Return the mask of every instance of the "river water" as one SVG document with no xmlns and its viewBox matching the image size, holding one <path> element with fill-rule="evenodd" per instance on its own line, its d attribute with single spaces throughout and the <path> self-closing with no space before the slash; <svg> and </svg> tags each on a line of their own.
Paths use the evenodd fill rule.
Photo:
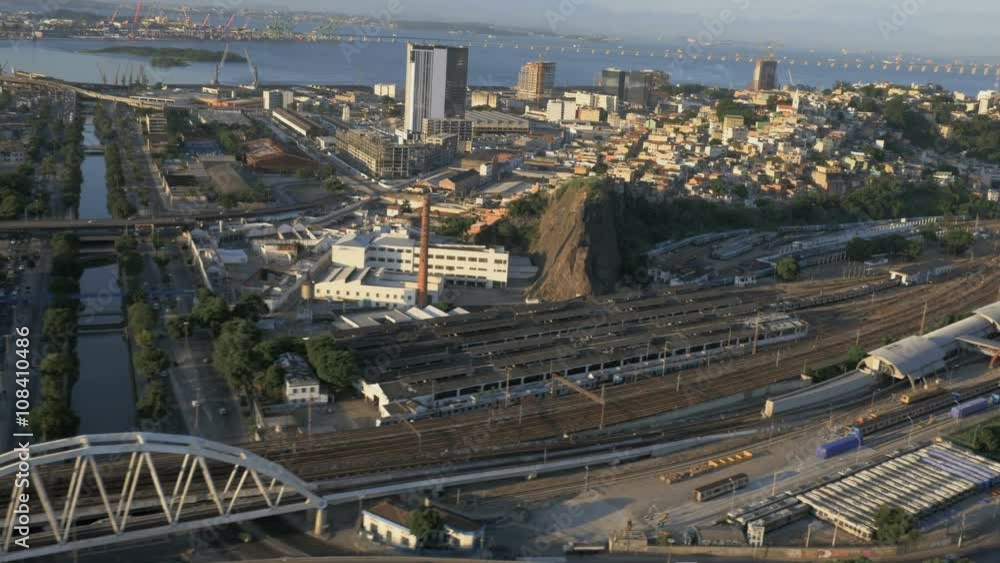
<svg viewBox="0 0 1000 563">
<path fill-rule="evenodd" d="M 407 37 L 450 44 L 457 42 L 471 44 L 468 83 L 471 88 L 515 85 L 521 65 L 542 55 L 549 61 L 557 62 L 556 86 L 583 86 L 594 84 L 602 68 L 614 66 L 627 69 L 659 69 L 670 73 L 675 83 L 695 83 L 734 88 L 745 87 L 752 79 L 753 65 L 748 59 L 737 63 L 733 56 L 738 53 L 751 59 L 759 54 L 760 48 L 723 44 L 702 48 L 682 42 L 633 43 L 622 45 L 547 37 L 510 36 L 492 37 L 472 33 L 454 34 L 374 28 L 369 42 L 346 43 L 322 42 L 239 42 L 231 44 L 232 53 L 247 53 L 260 70 L 260 80 L 265 83 L 307 84 L 312 83 L 343 84 L 403 83 L 405 48 Z M 116 40 L 50 38 L 0 45 L 0 60 L 19 69 L 29 70 L 71 81 L 101 83 L 101 71 L 112 81 L 116 74 L 138 73 L 142 64 L 151 82 L 169 84 L 206 84 L 212 79 L 215 63 L 195 63 L 185 67 L 153 70 L 145 57 L 87 52 L 111 46 L 132 45 L 222 50 L 223 43 L 193 40 L 183 41 L 132 42 Z M 909 71 L 905 64 L 898 72 L 893 65 L 884 71 L 882 63 L 890 54 L 862 53 L 825 53 L 783 48 L 779 55 L 800 61 L 797 65 L 779 64 L 779 82 L 827 87 L 838 81 L 889 81 L 900 84 L 931 82 L 971 94 L 994 87 L 995 75 L 946 73 L 943 68 L 939 73 Z M 224 84 L 248 83 L 251 76 L 247 63 L 229 61 L 222 70 L 221 79 Z M 697 47 L 703 54 L 696 60 L 664 57 L 666 51 L 694 52 Z M 849 68 L 817 66 L 816 62 L 832 59 L 850 62 Z M 1000 58 L 993 56 L 975 59 L 979 64 L 1000 62 Z M 712 62 L 705 59 L 708 54 L 714 55 Z"/>
<path fill-rule="evenodd" d="M 72 408 L 81 419 L 80 434 L 122 432 L 133 428 L 135 405 L 128 345 L 120 328 L 95 332 L 83 331 L 78 336 L 79 377 L 73 389 Z M 118 285 L 119 272 L 117 263 L 86 268 L 80 280 L 82 310 L 80 314 L 80 326 L 116 324 L 123 320 L 122 302 Z M 110 218 L 106 203 L 107 196 L 104 155 L 87 155 L 82 165 L 83 182 L 78 216 L 83 219 Z M 101 144 L 95 134 L 92 118 L 87 118 L 84 129 L 84 144 L 92 146 Z"/>
</svg>

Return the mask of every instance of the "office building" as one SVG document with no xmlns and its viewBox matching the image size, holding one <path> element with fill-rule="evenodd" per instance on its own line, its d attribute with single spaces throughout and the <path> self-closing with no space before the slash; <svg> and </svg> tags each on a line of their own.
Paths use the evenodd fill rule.
<svg viewBox="0 0 1000 563">
<path fill-rule="evenodd" d="M 575 102 L 568 100 L 549 100 L 546 109 L 546 120 L 553 123 L 558 123 L 563 121 L 574 120 L 576 119 L 578 107 Z"/>
<path fill-rule="evenodd" d="M 373 89 L 376 96 L 396 99 L 397 93 L 397 87 L 395 83 L 378 83 L 380 84 L 375 84 Z"/>
<path fill-rule="evenodd" d="M 615 96 L 620 100 L 624 100 L 626 91 L 626 71 L 615 68 L 611 68 L 602 70 L 598 86 L 601 93 L 606 95 Z"/>
<path fill-rule="evenodd" d="M 274 110 L 280 108 L 288 108 L 292 106 L 294 101 L 294 97 L 293 92 L 285 90 L 265 90 L 263 93 L 263 106 L 265 110 Z"/>
<path fill-rule="evenodd" d="M 978 92 L 977 98 L 979 103 L 978 108 L 978 115 L 988 115 L 989 113 L 991 102 L 995 92 L 991 90 L 987 90 Z"/>
<path fill-rule="evenodd" d="M 556 68 L 556 62 L 530 61 L 521 68 L 516 90 L 517 99 L 535 104 L 539 104 L 552 97 Z"/>
<path fill-rule="evenodd" d="M 751 89 L 755 91 L 777 90 L 777 61 L 772 59 L 759 59 L 755 66 L 753 81 Z"/>
<path fill-rule="evenodd" d="M 404 126 L 406 133 L 415 137 L 419 137 L 424 118 L 454 118 L 464 116 L 464 111 L 468 70 L 468 49 L 463 47 L 453 47 L 429 45 L 417 45 L 411 43 L 407 44 Z"/>
<path fill-rule="evenodd" d="M 586 107 L 603 109 L 609 113 L 617 113 L 619 110 L 619 98 L 615 95 L 603 94 L 579 91 L 565 93 L 564 97 L 573 101 L 580 107 Z"/>
</svg>

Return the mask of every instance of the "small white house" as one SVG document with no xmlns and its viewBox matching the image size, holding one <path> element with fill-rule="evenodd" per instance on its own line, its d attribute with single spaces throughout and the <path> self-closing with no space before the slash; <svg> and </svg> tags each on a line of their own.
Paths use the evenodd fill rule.
<svg viewBox="0 0 1000 563">
<path fill-rule="evenodd" d="M 363 531 L 372 541 L 402 549 L 415 549 L 417 545 L 417 537 L 410 532 L 409 523 L 412 511 L 386 501 L 383 501 L 362 512 L 362 523 Z M 436 511 L 441 515 L 444 526 L 438 536 L 431 541 L 434 547 L 445 547 L 460 551 L 472 551 L 484 546 L 485 525 L 474 521 L 439 507 L 430 507 L 428 502 L 428 509 Z"/>
<path fill-rule="evenodd" d="M 285 373 L 285 399 L 287 403 L 295 404 L 324 403 L 332 401 L 332 396 L 322 392 L 320 382 L 306 359 L 300 355 L 291 353 L 284 353 L 278 357 L 277 364 L 283 368 Z"/>
</svg>

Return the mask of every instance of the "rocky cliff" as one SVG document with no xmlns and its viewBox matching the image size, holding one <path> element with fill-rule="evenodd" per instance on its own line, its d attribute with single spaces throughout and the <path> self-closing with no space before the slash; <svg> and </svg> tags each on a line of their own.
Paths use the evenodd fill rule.
<svg viewBox="0 0 1000 563">
<path fill-rule="evenodd" d="M 538 224 L 538 235 L 531 247 L 531 251 L 542 263 L 542 273 L 527 294 L 532 297 L 548 301 L 571 299 L 580 295 L 599 295 L 613 290 L 621 274 L 622 264 L 619 245 L 617 201 L 605 187 L 594 181 L 574 181 L 565 186 L 550 204 Z"/>
</svg>

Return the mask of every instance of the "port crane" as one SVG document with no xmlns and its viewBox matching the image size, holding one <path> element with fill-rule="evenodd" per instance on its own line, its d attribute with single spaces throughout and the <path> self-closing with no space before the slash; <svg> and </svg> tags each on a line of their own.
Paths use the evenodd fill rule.
<svg viewBox="0 0 1000 563">
<path fill-rule="evenodd" d="M 138 28 L 142 9 L 142 0 L 139 0 L 137 4 L 136 10 L 134 16 L 133 22 L 133 26 L 136 30 Z"/>
<path fill-rule="evenodd" d="M 244 48 L 244 55 L 247 61 L 248 66 L 252 77 L 252 82 L 248 85 L 249 89 L 254 90 L 258 89 L 259 85 L 259 70 L 257 65 L 253 64 L 252 60 L 246 48 Z"/>
<path fill-rule="evenodd" d="M 109 26 L 114 26 L 115 23 L 119 14 L 119 13 L 121 6 L 117 6 L 111 17 L 109 22 Z"/>
<path fill-rule="evenodd" d="M 209 21 L 211 14 L 212 13 L 207 13 L 201 25 L 202 29 L 208 27 Z"/>
<path fill-rule="evenodd" d="M 212 84 L 214 86 L 218 86 L 220 83 L 220 74 L 228 56 L 230 45 L 229 43 L 226 43 L 223 54 L 220 61 L 215 68 L 214 78 Z"/>
</svg>

